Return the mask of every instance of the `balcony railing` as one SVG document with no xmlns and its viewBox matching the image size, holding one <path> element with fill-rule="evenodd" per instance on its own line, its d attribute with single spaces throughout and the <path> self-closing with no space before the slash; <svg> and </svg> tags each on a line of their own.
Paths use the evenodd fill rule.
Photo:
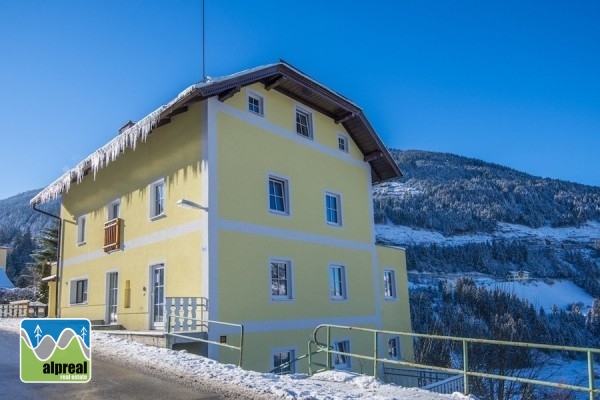
<svg viewBox="0 0 600 400">
<path fill-rule="evenodd" d="M 121 233 L 123 224 L 123 220 L 119 218 L 116 218 L 109 221 L 104 224 L 104 244 L 103 248 L 106 253 L 121 249 L 122 242 L 121 244 L 122 237 Z"/>
</svg>

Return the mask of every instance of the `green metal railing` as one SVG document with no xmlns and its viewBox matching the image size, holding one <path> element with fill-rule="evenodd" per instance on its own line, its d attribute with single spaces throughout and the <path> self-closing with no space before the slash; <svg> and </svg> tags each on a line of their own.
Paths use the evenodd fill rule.
<svg viewBox="0 0 600 400">
<path fill-rule="evenodd" d="M 292 360 L 272 369 L 269 373 L 277 373 L 277 371 L 282 371 L 295 364 L 299 361 L 304 359 L 308 359 L 308 365 L 309 375 L 327 370 L 327 365 L 319 363 L 313 360 L 313 356 L 320 353 L 322 353 L 325 351 L 318 349 L 314 351 L 312 346 L 316 343 L 310 340 L 307 345 L 307 353 L 295 358 Z M 322 367 L 317 370 L 313 370 L 313 366 Z"/>
<path fill-rule="evenodd" d="M 367 328 L 327 324 L 321 324 L 314 329 L 311 342 L 322 352 L 327 352 L 327 369 L 331 369 L 331 354 L 336 354 L 373 361 L 373 376 L 377 377 L 379 363 L 386 363 L 418 368 L 436 370 L 463 375 L 465 395 L 469 393 L 469 377 L 478 377 L 504 380 L 570 390 L 588 392 L 590 400 L 594 400 L 594 394 L 600 394 L 600 389 L 594 389 L 594 355 L 600 354 L 600 349 L 550 345 L 468 338 L 379 330 Z M 521 347 L 570 352 L 587 353 L 588 387 L 540 380 L 473 371 L 469 371 L 469 357 L 468 344 L 484 344 Z M 440 367 L 419 364 L 412 362 L 396 360 L 383 357 L 379 357 L 378 339 L 381 334 L 398 336 L 402 337 L 434 339 L 458 342 L 462 342 L 462 353 L 463 369 Z M 331 329 L 368 333 L 373 335 L 373 356 L 337 351 L 331 347 Z M 318 342 L 318 332 L 325 328 L 326 343 Z"/>
<path fill-rule="evenodd" d="M 204 319 L 200 319 L 188 317 L 184 317 L 175 315 L 169 315 L 167 318 L 167 324 L 166 326 L 167 330 L 165 334 L 169 336 L 182 338 L 188 340 L 217 345 L 223 347 L 233 349 L 239 351 L 239 356 L 238 367 L 242 367 L 243 355 L 243 342 L 244 330 L 243 325 L 239 324 L 216 321 Z M 234 327 L 239 328 L 239 346 L 236 346 L 221 342 L 199 338 L 184 334 L 171 332 L 171 328 L 172 318 L 176 318 L 191 321 L 199 326 L 203 326 L 208 327 L 212 324 L 223 326 Z M 168 340 L 167 345 L 168 347 Z"/>
</svg>

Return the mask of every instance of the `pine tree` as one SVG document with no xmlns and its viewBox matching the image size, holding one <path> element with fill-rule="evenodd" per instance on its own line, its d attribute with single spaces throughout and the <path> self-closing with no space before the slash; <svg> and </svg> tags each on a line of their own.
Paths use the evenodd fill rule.
<svg viewBox="0 0 600 400">
<path fill-rule="evenodd" d="M 51 271 L 51 263 L 56 262 L 57 261 L 58 241 L 58 225 L 56 224 L 52 227 L 43 229 L 37 240 L 38 249 L 31 255 L 35 261 L 35 263 L 29 267 L 31 275 L 35 277 L 33 283 L 37 285 L 38 301 L 48 304 L 48 285 L 40 280 L 44 277 L 50 275 Z"/>
</svg>

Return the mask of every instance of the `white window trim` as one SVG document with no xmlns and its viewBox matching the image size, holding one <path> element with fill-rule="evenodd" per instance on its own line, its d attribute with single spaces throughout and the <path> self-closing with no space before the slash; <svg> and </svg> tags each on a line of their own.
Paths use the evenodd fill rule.
<svg viewBox="0 0 600 400">
<path fill-rule="evenodd" d="M 87 215 L 82 215 L 77 218 L 77 221 L 76 243 L 79 247 L 86 244 L 87 219 Z"/>
<path fill-rule="evenodd" d="M 119 199 L 115 199 L 107 204 L 107 221 L 109 221 L 113 219 L 121 217 L 120 216 L 121 200 Z M 114 205 L 115 205 L 118 204 L 119 206 L 119 215 L 111 217 L 112 210 Z"/>
<path fill-rule="evenodd" d="M 327 271 L 328 275 L 328 283 L 329 297 L 332 302 L 340 302 L 347 301 L 348 297 L 347 270 L 345 265 L 341 264 L 331 263 L 333 264 L 329 264 Z M 334 296 L 331 292 L 333 282 L 332 279 L 331 272 L 332 268 L 341 268 L 342 274 L 342 296 Z"/>
<path fill-rule="evenodd" d="M 296 105 L 294 108 L 294 119 L 293 117 L 294 125 L 294 130 L 295 134 L 306 139 L 310 140 L 314 140 L 314 117 L 313 119 L 314 112 L 303 106 Z M 296 119 L 298 111 L 299 112 L 307 116 L 309 136 L 306 136 L 298 132 Z"/>
<path fill-rule="evenodd" d="M 290 217 L 292 213 L 291 212 L 291 188 L 290 179 L 286 177 L 279 175 L 270 173 L 267 175 L 266 184 L 267 182 L 266 189 L 267 190 L 266 203 L 267 209 L 269 213 L 277 215 Z M 284 205 L 286 209 L 284 212 L 272 209 L 270 205 L 270 181 L 271 179 L 283 182 L 284 184 Z"/>
<path fill-rule="evenodd" d="M 348 135 L 342 134 L 343 133 L 338 133 L 337 138 L 338 136 L 337 149 L 345 153 L 349 153 L 349 139 Z M 343 149 L 342 150 L 339 146 L 339 139 L 343 139 L 345 142 L 345 148 Z"/>
<path fill-rule="evenodd" d="M 246 91 L 246 107 L 247 111 L 254 115 L 258 115 L 259 116 L 264 117 L 265 111 L 265 97 L 256 92 L 248 89 Z M 260 111 L 261 112 L 257 113 L 249 109 L 249 98 L 252 97 L 257 98 L 260 102 Z"/>
<path fill-rule="evenodd" d="M 397 292 L 396 275 L 396 271 L 393 269 L 387 268 L 383 270 L 383 278 L 384 280 L 383 285 L 384 293 L 384 297 L 386 301 L 395 301 L 398 299 Z M 392 288 L 393 294 L 392 296 L 386 295 L 385 275 L 387 272 L 391 272 L 392 282 Z"/>
<path fill-rule="evenodd" d="M 76 306 L 87 305 L 89 300 L 89 291 L 90 287 L 89 282 L 89 276 L 83 276 L 75 277 L 69 280 L 69 306 Z M 76 302 L 77 296 L 77 281 L 87 281 L 86 286 L 86 300 L 82 302 Z"/>
<path fill-rule="evenodd" d="M 386 358 L 393 360 L 400 360 L 401 358 L 401 348 L 400 337 L 398 336 L 388 336 L 387 339 L 386 354 Z M 396 343 L 396 356 L 392 358 L 389 354 L 389 347 L 390 349 L 389 343 L 391 339 L 395 339 Z"/>
<path fill-rule="evenodd" d="M 337 365 L 335 363 L 335 358 L 339 354 L 332 354 L 332 360 L 331 360 L 333 368 L 337 370 L 350 370 L 352 367 L 352 363 L 351 356 L 346 355 L 346 363 Z M 337 338 L 332 341 L 333 349 L 337 352 L 336 344 L 342 342 L 348 342 L 348 349 L 344 352 L 351 353 L 352 349 L 351 342 L 349 338 Z"/>
<path fill-rule="evenodd" d="M 270 257 L 268 267 L 268 284 L 269 294 L 271 302 L 275 303 L 288 302 L 293 302 L 295 298 L 294 271 L 292 260 L 281 257 L 271 258 Z M 273 262 L 287 263 L 288 275 L 287 277 L 288 281 L 288 287 L 287 285 L 288 295 L 284 296 L 273 295 L 271 285 L 272 285 L 271 266 Z"/>
<path fill-rule="evenodd" d="M 271 349 L 271 370 L 274 370 L 276 367 L 274 358 L 275 354 L 279 353 L 290 352 L 291 354 L 290 361 L 293 361 L 297 356 L 297 347 L 293 346 L 294 347 L 287 347 L 275 348 Z M 290 366 L 290 375 L 295 373 L 296 372 L 295 363 L 291 363 Z M 278 375 L 276 371 L 274 373 Z"/>
<path fill-rule="evenodd" d="M 331 191 L 325 191 L 323 196 L 324 202 L 324 216 L 326 224 L 330 226 L 338 227 L 342 227 L 343 225 L 342 200 L 341 194 Z M 327 204 L 327 196 L 333 197 L 337 198 L 337 213 L 338 223 L 328 221 Z"/>
<path fill-rule="evenodd" d="M 148 185 L 149 195 L 149 219 L 152 221 L 166 217 L 166 206 L 167 202 L 165 178 L 161 178 L 152 182 Z M 163 186 L 163 208 L 161 213 L 154 215 L 155 208 L 155 187 L 162 184 Z"/>
</svg>

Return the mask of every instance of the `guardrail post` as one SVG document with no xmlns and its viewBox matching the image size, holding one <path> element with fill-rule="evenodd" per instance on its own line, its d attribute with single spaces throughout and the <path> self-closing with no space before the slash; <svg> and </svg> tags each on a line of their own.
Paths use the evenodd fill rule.
<svg viewBox="0 0 600 400">
<path fill-rule="evenodd" d="M 240 327 L 240 346 L 239 365 L 237 365 L 241 368 L 242 367 L 243 353 L 243 347 L 244 329 L 242 324 Z"/>
<path fill-rule="evenodd" d="M 308 363 L 308 370 L 309 376 L 312 376 L 312 361 L 311 346 L 311 342 L 310 340 L 307 344 Z"/>
<path fill-rule="evenodd" d="M 378 357 L 378 348 L 377 335 L 377 331 L 374 331 L 374 352 L 373 367 L 374 369 L 373 374 L 374 378 L 377 378 Z"/>
<path fill-rule="evenodd" d="M 466 396 L 469 392 L 468 379 L 468 345 L 467 341 L 463 340 L 462 339 L 463 345 L 463 359 L 464 381 L 464 393 Z"/>
<path fill-rule="evenodd" d="M 171 315 L 168 315 L 167 318 L 167 327 L 166 341 L 165 339 L 166 344 L 166 348 L 170 348 L 169 343 L 170 345 L 170 335 L 169 335 L 171 331 Z"/>
<path fill-rule="evenodd" d="M 593 361 L 594 361 L 592 352 L 588 350 L 587 352 L 588 360 L 588 366 L 589 388 L 589 398 L 590 400 L 594 400 L 595 395 L 594 394 L 594 374 Z"/>
<path fill-rule="evenodd" d="M 326 358 L 327 356 L 326 362 L 327 370 L 331 370 L 331 359 L 329 345 L 330 347 L 330 326 L 327 326 L 326 335 L 326 341 L 327 339 L 326 346 L 326 350 L 327 348 L 326 354 Z"/>
</svg>

